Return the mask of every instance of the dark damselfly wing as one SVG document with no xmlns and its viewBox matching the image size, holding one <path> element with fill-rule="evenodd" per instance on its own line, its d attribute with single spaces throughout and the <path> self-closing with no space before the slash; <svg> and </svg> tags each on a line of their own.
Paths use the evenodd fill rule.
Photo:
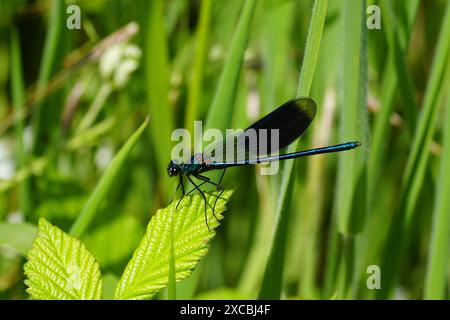
<svg viewBox="0 0 450 320">
<path fill-rule="evenodd" d="M 246 159 L 253 159 L 273 154 L 286 147 L 303 134 L 314 118 L 316 113 L 316 105 L 313 99 L 307 98 L 299 98 L 288 101 L 270 113 L 247 128 L 238 133 L 229 136 L 223 141 L 209 145 L 203 151 L 204 158 L 212 163 L 222 163 L 233 162 L 243 160 L 242 156 Z M 277 135 L 277 142 L 272 141 L 273 132 Z M 255 134 L 257 135 L 257 139 L 251 139 Z M 267 134 L 262 134 L 264 130 Z M 238 158 L 237 153 L 240 153 Z M 275 129 L 277 131 L 270 131 Z"/>
</svg>

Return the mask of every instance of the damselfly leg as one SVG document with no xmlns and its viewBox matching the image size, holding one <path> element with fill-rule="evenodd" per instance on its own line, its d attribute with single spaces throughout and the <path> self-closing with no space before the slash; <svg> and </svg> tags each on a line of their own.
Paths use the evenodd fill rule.
<svg viewBox="0 0 450 320">
<path fill-rule="evenodd" d="M 215 214 L 215 207 L 217 203 L 218 200 L 224 191 L 224 189 L 221 185 L 221 182 L 225 173 L 226 169 L 226 167 L 222 172 L 221 176 L 218 183 L 213 182 L 210 178 L 200 175 L 201 174 L 194 175 L 194 177 L 202 181 L 203 181 L 201 185 L 200 186 L 206 183 L 208 183 L 216 187 L 217 190 L 221 190 L 220 191 L 215 200 L 214 204 L 212 208 L 212 212 L 214 217 L 217 221 L 219 221 L 216 215 Z"/>
<path fill-rule="evenodd" d="M 211 230 L 209 227 L 207 220 L 207 206 L 210 206 L 212 210 L 213 209 L 209 204 L 204 193 L 196 183 L 192 180 L 190 176 L 187 176 L 187 177 L 191 184 L 193 184 L 195 188 L 195 190 L 198 190 L 202 196 L 204 200 L 205 204 L 205 222 L 207 227 L 210 232 Z"/>
<path fill-rule="evenodd" d="M 176 210 L 178 207 L 185 195 L 185 190 L 182 177 L 181 175 L 179 181 L 179 186 L 181 186 L 182 191 L 182 195 L 179 200 L 176 206 Z M 178 186 L 177 189 L 178 191 Z"/>
</svg>

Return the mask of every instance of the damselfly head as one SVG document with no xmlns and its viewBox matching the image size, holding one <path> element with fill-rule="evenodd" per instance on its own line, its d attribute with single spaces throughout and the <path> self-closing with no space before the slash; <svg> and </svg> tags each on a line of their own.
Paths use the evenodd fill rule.
<svg viewBox="0 0 450 320">
<path fill-rule="evenodd" d="M 173 160 L 172 159 L 169 163 L 168 168 L 168 173 L 169 177 L 177 176 L 181 173 L 181 169 L 179 164 L 177 161 Z"/>
</svg>

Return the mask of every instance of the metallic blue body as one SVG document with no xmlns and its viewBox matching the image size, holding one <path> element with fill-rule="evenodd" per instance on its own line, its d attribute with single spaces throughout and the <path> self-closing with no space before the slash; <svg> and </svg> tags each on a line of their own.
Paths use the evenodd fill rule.
<svg viewBox="0 0 450 320">
<path fill-rule="evenodd" d="M 266 157 L 262 158 L 233 162 L 214 162 L 208 165 L 209 169 L 204 171 L 208 171 L 214 169 L 221 169 L 235 166 L 256 164 L 260 163 L 264 163 L 282 160 L 291 159 L 308 156 L 320 154 L 338 152 L 353 149 L 361 145 L 358 141 L 354 141 L 326 147 L 307 150 L 292 153 Z"/>
</svg>

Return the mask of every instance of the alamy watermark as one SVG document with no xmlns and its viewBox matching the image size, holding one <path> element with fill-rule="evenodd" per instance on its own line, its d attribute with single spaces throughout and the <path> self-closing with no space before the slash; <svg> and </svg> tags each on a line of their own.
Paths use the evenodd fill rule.
<svg viewBox="0 0 450 320">
<path fill-rule="evenodd" d="M 366 281 L 366 285 L 369 290 L 377 290 L 381 289 L 381 270 L 379 266 L 377 265 L 369 265 L 366 270 L 366 273 L 369 274 L 369 275 Z"/>
<path fill-rule="evenodd" d="M 81 10 L 79 6 L 77 5 L 69 5 L 66 10 L 66 13 L 69 15 L 66 20 L 66 27 L 70 30 L 80 30 L 81 28 Z"/>
<path fill-rule="evenodd" d="M 379 6 L 377 5 L 371 5 L 367 7 L 366 13 L 370 15 L 366 18 L 366 27 L 371 30 L 376 29 L 381 29 L 381 10 Z"/>
</svg>

